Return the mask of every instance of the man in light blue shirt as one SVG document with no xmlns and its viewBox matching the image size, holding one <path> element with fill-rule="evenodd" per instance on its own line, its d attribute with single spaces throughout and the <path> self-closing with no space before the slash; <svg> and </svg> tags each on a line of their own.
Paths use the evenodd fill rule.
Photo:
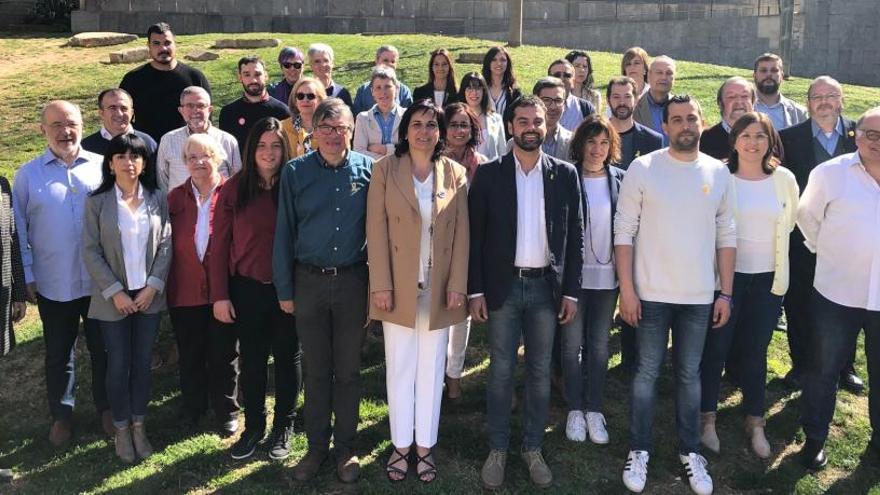
<svg viewBox="0 0 880 495">
<path fill-rule="evenodd" d="M 753 77 L 755 85 L 758 91 L 758 98 L 754 106 L 756 111 L 766 114 L 771 120 L 776 130 L 779 131 L 808 120 L 807 112 L 804 107 L 785 97 L 780 92 L 780 88 L 784 81 L 783 62 L 779 56 L 771 53 L 764 53 L 755 60 Z"/>
<path fill-rule="evenodd" d="M 49 440 L 58 447 L 70 439 L 71 429 L 70 422 L 75 401 L 74 348 L 82 319 L 91 358 L 93 399 L 105 430 L 109 434 L 113 432 L 106 392 L 105 379 L 107 363 L 103 340 L 96 322 L 87 317 L 90 299 L 90 277 L 82 261 L 81 246 L 83 214 L 87 197 L 102 181 L 102 156 L 83 150 L 80 144 L 83 129 L 81 111 L 75 104 L 64 101 L 51 101 L 43 109 L 40 127 L 48 145 L 44 153 L 21 167 L 17 172 L 13 185 L 13 207 L 20 241 L 29 301 L 38 305 L 46 348 L 45 368 L 49 407 L 53 420 Z"/>
<path fill-rule="evenodd" d="M 372 94 L 371 85 L 372 79 L 364 83 L 358 87 L 352 107 L 352 113 L 356 116 L 360 113 L 370 109 L 376 104 Z M 377 49 L 376 55 L 375 66 L 386 66 L 390 67 L 396 71 L 399 57 L 399 53 L 396 47 L 389 45 L 383 45 Z M 400 81 L 397 97 L 399 106 L 405 108 L 411 106 L 413 100 L 411 89 Z"/>
</svg>

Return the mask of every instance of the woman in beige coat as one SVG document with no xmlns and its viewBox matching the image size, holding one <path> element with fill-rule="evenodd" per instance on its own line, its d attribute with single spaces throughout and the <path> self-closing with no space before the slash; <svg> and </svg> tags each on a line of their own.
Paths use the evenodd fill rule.
<svg viewBox="0 0 880 495">
<path fill-rule="evenodd" d="M 386 468 L 389 481 L 405 480 L 411 458 L 421 482 L 433 482 L 437 473 L 431 453 L 437 437 L 449 327 L 465 319 L 469 233 L 467 206 L 466 169 L 441 154 L 443 143 L 439 140 L 446 126 L 443 110 L 426 99 L 415 102 L 403 115 L 399 129 L 400 139 L 394 154 L 383 158 L 374 165 L 367 203 L 367 234 L 371 294 L 370 317 L 383 322 L 386 357 L 386 377 L 393 452 Z"/>
</svg>

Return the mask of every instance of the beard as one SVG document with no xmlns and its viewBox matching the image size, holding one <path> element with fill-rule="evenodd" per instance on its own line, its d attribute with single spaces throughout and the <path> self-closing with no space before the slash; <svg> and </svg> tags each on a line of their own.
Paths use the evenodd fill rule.
<svg viewBox="0 0 880 495">
<path fill-rule="evenodd" d="M 262 95 L 265 90 L 265 85 L 261 84 L 253 84 L 244 86 L 245 92 L 250 96 L 257 97 Z"/>
<path fill-rule="evenodd" d="M 613 108 L 613 116 L 619 120 L 628 120 L 633 113 L 633 108 L 629 107 L 625 105 L 620 105 Z"/>
<path fill-rule="evenodd" d="M 522 135 L 514 135 L 513 138 L 516 145 L 521 149 L 525 151 L 534 151 L 538 149 L 542 146 L 544 140 L 544 136 L 542 136 L 538 133 L 525 133 Z M 525 138 L 527 136 L 534 136 L 538 138 L 533 141 L 526 141 Z"/>
<path fill-rule="evenodd" d="M 687 131 L 688 132 L 683 132 L 677 135 L 674 140 L 670 140 L 670 147 L 677 151 L 686 152 L 691 152 L 698 148 L 699 142 L 699 135 L 695 133 Z"/>
<path fill-rule="evenodd" d="M 759 92 L 765 95 L 773 95 L 777 93 L 779 89 L 780 85 L 774 80 L 770 79 L 766 79 L 756 86 Z"/>
</svg>

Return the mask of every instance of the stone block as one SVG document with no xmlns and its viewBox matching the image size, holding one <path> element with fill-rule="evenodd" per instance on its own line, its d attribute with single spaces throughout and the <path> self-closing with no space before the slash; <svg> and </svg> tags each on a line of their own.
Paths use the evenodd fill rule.
<svg viewBox="0 0 880 495">
<path fill-rule="evenodd" d="M 141 62 L 149 59 L 149 49 L 146 47 L 141 47 L 137 48 L 132 48 L 115 52 L 109 53 L 110 64 L 133 63 Z"/>
<path fill-rule="evenodd" d="M 207 51 L 198 50 L 189 53 L 184 57 L 188 60 L 195 61 L 201 61 L 199 62 L 215 60 L 219 58 L 219 54 L 213 52 Z"/>
<path fill-rule="evenodd" d="M 67 46 L 76 47 L 83 47 L 87 48 L 107 46 L 122 44 L 137 40 L 138 36 L 133 34 L 113 32 L 82 32 L 71 37 L 67 42 Z"/>
<path fill-rule="evenodd" d="M 460 52 L 456 59 L 456 63 L 473 64 L 482 64 L 483 59 L 485 55 L 485 52 Z"/>
<path fill-rule="evenodd" d="M 213 48 L 218 49 L 250 49 L 272 47 L 276 47 L 281 44 L 281 40 L 277 39 L 219 39 L 214 42 Z"/>
</svg>

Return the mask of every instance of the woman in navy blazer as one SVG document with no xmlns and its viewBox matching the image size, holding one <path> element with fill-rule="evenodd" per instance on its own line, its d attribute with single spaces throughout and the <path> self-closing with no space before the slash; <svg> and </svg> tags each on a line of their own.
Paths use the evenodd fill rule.
<svg viewBox="0 0 880 495">
<path fill-rule="evenodd" d="M 152 454 L 152 447 L 146 436 L 144 423 L 151 386 L 151 354 L 159 327 L 160 313 L 166 306 L 164 290 L 171 259 L 171 231 L 165 194 L 157 188 L 155 170 L 144 140 L 133 134 L 122 134 L 111 140 L 102 163 L 103 182 L 87 199 L 83 231 L 83 259 L 92 280 L 92 294 L 88 317 L 98 319 L 108 356 L 107 388 L 116 434 L 116 454 L 129 464 L 138 456 L 144 458 Z"/>
<path fill-rule="evenodd" d="M 605 117 L 594 114 L 586 118 L 578 127 L 573 136 L 570 149 L 571 159 L 581 172 L 582 205 L 584 213 L 584 249 L 581 290 L 578 300 L 578 310 L 573 320 L 562 329 L 562 362 L 565 396 L 569 411 L 566 426 L 566 435 L 571 441 L 585 441 L 588 433 L 592 443 L 607 444 L 609 440 L 602 411 L 605 380 L 609 357 L 608 345 L 609 335 L 618 296 L 618 287 L 613 256 L 613 221 L 619 191 L 624 171 L 612 165 L 620 160 L 620 139 L 615 129 Z"/>
<path fill-rule="evenodd" d="M 417 101 L 423 99 L 428 99 L 432 101 L 441 108 L 451 103 L 458 101 L 458 94 L 456 86 L 456 79 L 453 60 L 450 54 L 444 47 L 431 52 L 428 68 L 428 79 L 427 83 L 414 89 L 413 96 L 413 101 Z M 443 93 L 442 98 L 439 102 L 437 96 L 442 91 Z"/>
</svg>

